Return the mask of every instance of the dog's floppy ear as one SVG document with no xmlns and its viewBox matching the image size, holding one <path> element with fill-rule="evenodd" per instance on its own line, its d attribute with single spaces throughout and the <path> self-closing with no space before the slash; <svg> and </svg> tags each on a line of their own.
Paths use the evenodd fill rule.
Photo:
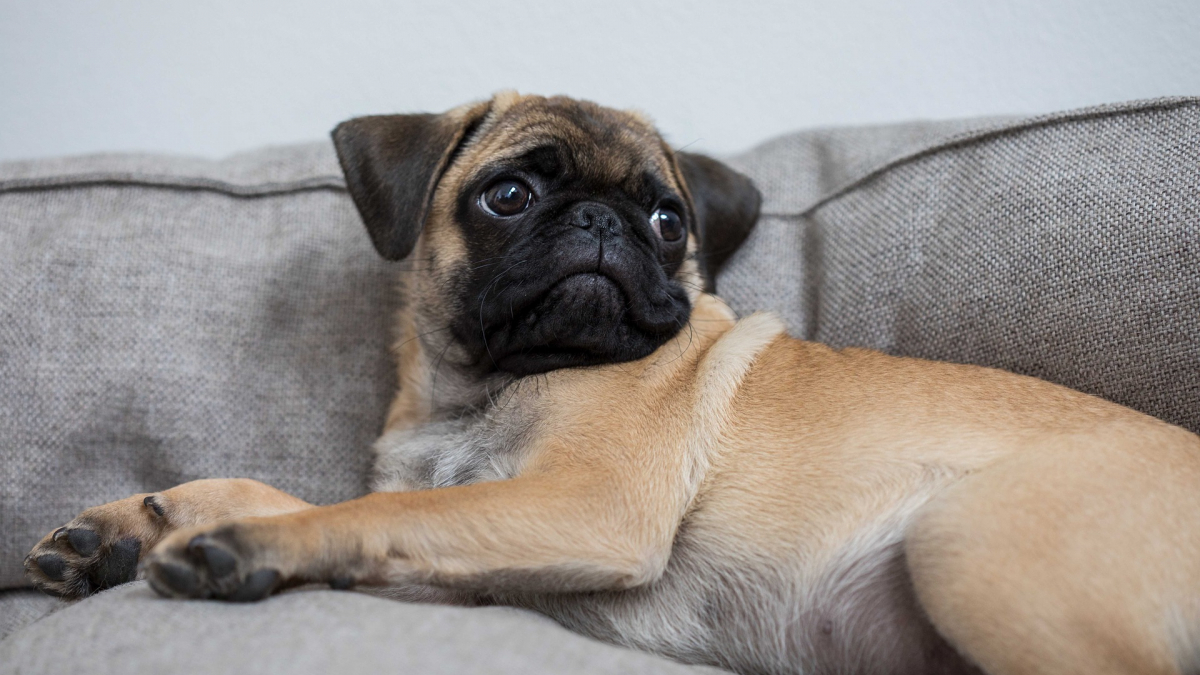
<svg viewBox="0 0 1200 675">
<path fill-rule="evenodd" d="M 722 266 L 747 238 L 758 219 L 761 202 L 761 195 L 750 179 L 718 161 L 702 155 L 676 151 L 675 158 L 693 202 L 694 210 L 694 234 L 698 238 L 701 270 L 705 277 L 705 292 L 715 292 L 715 278 Z"/>
<path fill-rule="evenodd" d="M 355 118 L 339 124 L 331 134 L 350 194 L 365 224 L 376 250 L 387 260 L 401 260 L 412 251 L 424 224 L 436 186 L 460 143 L 483 118 L 489 108 L 489 103 L 480 103 L 439 114 L 380 115 Z"/>
</svg>

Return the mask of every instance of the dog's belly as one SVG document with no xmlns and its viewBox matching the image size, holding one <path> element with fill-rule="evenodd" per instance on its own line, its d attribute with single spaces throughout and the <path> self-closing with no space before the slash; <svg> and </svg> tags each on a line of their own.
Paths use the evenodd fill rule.
<svg viewBox="0 0 1200 675">
<path fill-rule="evenodd" d="M 904 558 L 902 532 L 910 514 L 896 511 L 863 529 L 829 555 L 813 549 L 808 556 L 779 558 L 748 539 L 734 542 L 724 533 L 718 535 L 688 522 L 679 533 L 666 574 L 656 583 L 639 589 L 608 593 L 505 596 L 501 601 L 543 612 L 575 631 L 607 641 L 663 654 L 685 662 L 716 665 L 744 673 L 798 673 L 927 674 L 978 673 L 930 625 L 914 594 Z"/>
</svg>

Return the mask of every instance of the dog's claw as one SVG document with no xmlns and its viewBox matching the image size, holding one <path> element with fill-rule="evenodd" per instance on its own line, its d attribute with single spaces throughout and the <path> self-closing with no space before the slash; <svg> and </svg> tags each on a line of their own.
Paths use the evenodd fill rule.
<svg viewBox="0 0 1200 675">
<path fill-rule="evenodd" d="M 156 515 L 160 517 L 164 516 L 164 509 L 154 495 L 149 495 L 143 499 L 143 505 L 153 510 Z"/>
</svg>

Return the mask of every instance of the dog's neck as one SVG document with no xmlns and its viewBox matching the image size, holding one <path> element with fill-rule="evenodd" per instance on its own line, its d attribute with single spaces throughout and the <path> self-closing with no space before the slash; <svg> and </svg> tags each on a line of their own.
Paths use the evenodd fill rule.
<svg viewBox="0 0 1200 675">
<path fill-rule="evenodd" d="M 498 372 L 481 373 L 478 365 L 472 362 L 461 345 L 456 342 L 447 328 L 427 328 L 447 325 L 444 320 L 422 315 L 419 308 L 409 305 L 399 312 L 399 339 L 393 348 L 398 368 L 399 390 L 389 409 L 384 431 L 411 428 L 434 421 L 458 418 L 469 413 L 486 410 L 500 391 L 516 380 L 515 376 Z M 724 302 L 712 295 L 700 294 L 693 300 L 693 309 L 687 326 L 675 337 L 645 359 L 652 363 L 667 352 L 674 360 L 684 351 L 703 351 L 737 322 L 736 315 Z"/>
<path fill-rule="evenodd" d="M 399 390 L 388 412 L 385 430 L 410 428 L 433 421 L 460 417 L 465 414 L 486 408 L 492 396 L 515 378 L 497 371 L 481 375 L 478 365 L 471 363 L 462 347 L 453 337 L 445 322 L 437 317 L 422 316 L 419 308 L 409 305 L 401 309 L 398 316 L 398 340 L 393 347 L 393 354 L 397 361 Z"/>
</svg>

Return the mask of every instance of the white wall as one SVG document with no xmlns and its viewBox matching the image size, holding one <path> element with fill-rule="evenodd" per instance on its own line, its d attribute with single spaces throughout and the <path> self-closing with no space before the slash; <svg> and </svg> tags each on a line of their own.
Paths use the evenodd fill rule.
<svg viewBox="0 0 1200 675">
<path fill-rule="evenodd" d="M 216 156 L 259 145 L 321 138 L 338 120 L 362 113 L 441 110 L 505 87 L 540 93 L 565 93 L 650 113 L 673 142 L 717 152 L 741 149 L 774 134 L 803 127 L 1052 110 L 1118 100 L 1176 94 L 1200 94 L 1200 2 L 1193 0 L 838 0 L 780 2 L 621 0 L 587 3 L 558 0 L 395 0 L 345 0 L 323 3 L 307 0 L 0 0 L 0 159 L 111 150 L 153 150 Z"/>
</svg>

